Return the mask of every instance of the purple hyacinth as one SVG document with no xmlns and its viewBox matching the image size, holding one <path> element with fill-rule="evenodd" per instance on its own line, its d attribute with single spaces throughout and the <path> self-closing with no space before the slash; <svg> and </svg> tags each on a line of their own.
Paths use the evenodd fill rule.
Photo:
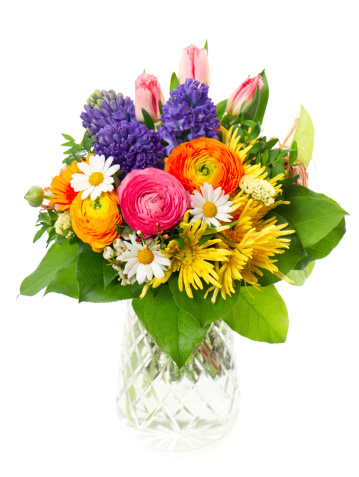
<svg viewBox="0 0 359 477">
<path fill-rule="evenodd" d="M 164 168 L 164 157 L 165 151 L 158 134 L 153 130 L 148 130 L 146 126 L 142 123 L 122 121 L 123 122 L 107 125 L 96 134 L 96 141 L 94 144 L 96 154 L 114 158 L 113 164 L 120 164 L 122 172 L 121 179 L 125 177 L 127 173 L 134 169 L 144 169 L 150 167 Z"/>
<path fill-rule="evenodd" d="M 217 139 L 216 129 L 221 125 L 216 114 L 216 108 L 212 101 L 208 97 L 208 86 L 192 79 L 186 79 L 185 83 L 178 86 L 178 88 L 170 92 L 170 99 L 163 106 L 163 113 L 161 119 L 162 123 L 162 127 L 158 127 L 159 134 L 162 139 L 168 143 L 166 150 L 167 156 L 179 144 L 201 137 L 213 138 Z"/>
<path fill-rule="evenodd" d="M 106 90 L 99 91 L 97 90 L 88 98 L 87 103 L 84 107 L 85 111 L 81 113 L 80 117 L 83 121 L 82 123 L 90 137 L 98 133 L 100 129 L 107 125 L 114 124 L 124 120 L 129 122 L 136 121 L 134 105 L 133 101 L 128 97 L 125 98 L 121 93 L 116 94 L 114 90 L 104 91 Z"/>
</svg>

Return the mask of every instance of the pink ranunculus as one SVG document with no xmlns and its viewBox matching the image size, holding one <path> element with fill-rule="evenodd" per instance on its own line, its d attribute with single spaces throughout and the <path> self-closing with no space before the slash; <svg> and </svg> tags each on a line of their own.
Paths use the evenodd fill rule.
<svg viewBox="0 0 359 477">
<path fill-rule="evenodd" d="M 148 168 L 143 170 L 139 169 L 130 172 L 121 183 L 117 191 L 122 215 L 127 224 L 135 230 L 139 230 L 145 235 L 154 235 L 161 231 L 167 231 L 174 227 L 180 222 L 189 206 L 188 197 L 184 188 L 177 178 L 170 174 L 162 170 L 154 168 Z"/>
<path fill-rule="evenodd" d="M 233 91 L 227 102 L 226 112 L 233 116 L 237 116 L 241 109 L 242 104 L 245 102 L 244 109 L 252 101 L 255 95 L 256 91 L 257 83 L 261 91 L 264 84 L 262 78 L 260 74 L 255 78 L 250 78 L 250 76 Z"/>
<path fill-rule="evenodd" d="M 184 83 L 187 78 L 191 78 L 207 85 L 209 84 L 210 80 L 210 74 L 208 57 L 206 49 L 201 49 L 194 45 L 191 45 L 183 49 L 183 51 L 180 60 L 179 72 L 178 77 L 180 84 Z"/>
<path fill-rule="evenodd" d="M 159 100 L 163 105 L 165 101 L 160 84 L 156 76 L 146 73 L 144 73 L 138 77 L 135 83 L 135 108 L 136 120 L 139 122 L 144 122 L 142 111 L 143 107 L 155 123 L 160 117 Z"/>
</svg>

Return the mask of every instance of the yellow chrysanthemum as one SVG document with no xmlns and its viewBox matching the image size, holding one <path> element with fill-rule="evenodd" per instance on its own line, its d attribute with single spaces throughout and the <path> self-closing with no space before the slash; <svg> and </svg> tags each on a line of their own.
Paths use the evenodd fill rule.
<svg viewBox="0 0 359 477">
<path fill-rule="evenodd" d="M 286 278 L 279 271 L 275 264 L 277 260 L 273 257 L 278 254 L 284 253 L 285 249 L 289 248 L 290 240 L 284 237 L 295 231 L 284 230 L 288 224 L 277 225 L 277 219 L 273 217 L 262 221 L 264 215 L 269 211 L 268 207 L 244 194 L 240 193 L 236 203 L 236 209 L 234 213 L 234 219 L 239 221 L 231 228 L 222 230 L 222 238 L 231 253 L 227 260 L 216 267 L 220 287 L 213 286 L 206 293 L 214 291 L 212 299 L 214 303 L 220 290 L 223 299 L 234 292 L 234 280 L 243 280 L 247 284 L 258 287 L 258 277 L 263 275 L 261 269 L 267 270 L 281 278 Z M 216 246 L 224 247 L 224 243 Z"/>
<path fill-rule="evenodd" d="M 183 250 L 181 249 L 177 241 L 172 239 L 165 250 L 165 255 L 171 260 L 171 264 L 164 278 L 160 279 L 155 279 L 145 286 L 143 291 L 141 297 L 145 295 L 150 286 L 156 287 L 167 281 L 173 272 L 179 272 L 178 283 L 180 292 L 184 289 L 189 297 L 193 299 L 192 287 L 196 290 L 203 289 L 202 278 L 207 283 L 220 288 L 220 284 L 218 281 L 218 275 L 212 262 L 222 262 L 226 261 L 231 252 L 227 247 L 221 248 L 217 248 L 212 246 L 222 242 L 220 238 L 209 240 L 200 245 L 199 243 L 209 224 L 205 223 L 200 228 L 201 220 L 194 222 L 189 222 L 189 212 L 187 212 L 180 226 L 183 230 L 184 242 Z"/>
</svg>

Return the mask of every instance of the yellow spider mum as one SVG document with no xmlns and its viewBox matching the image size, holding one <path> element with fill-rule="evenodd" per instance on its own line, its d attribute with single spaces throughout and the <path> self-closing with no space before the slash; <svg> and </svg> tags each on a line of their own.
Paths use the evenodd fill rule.
<svg viewBox="0 0 359 477">
<path fill-rule="evenodd" d="M 209 240 L 200 245 L 199 243 L 209 224 L 204 223 L 202 228 L 200 219 L 195 222 L 189 222 L 189 212 L 187 212 L 184 217 L 183 221 L 180 225 L 183 231 L 184 246 L 182 250 L 176 240 L 170 241 L 165 251 L 165 256 L 171 260 L 171 264 L 164 278 L 160 279 L 154 279 L 144 287 L 141 297 L 145 295 L 150 286 L 156 287 L 167 281 L 173 272 L 179 272 L 178 283 L 180 292 L 184 289 L 189 297 L 193 298 L 192 287 L 196 290 L 203 289 L 202 278 L 206 284 L 211 284 L 216 287 L 222 287 L 218 281 L 218 275 L 212 262 L 223 262 L 227 260 L 231 252 L 227 247 L 223 248 L 217 248 L 212 246 L 222 242 L 220 238 Z"/>
</svg>

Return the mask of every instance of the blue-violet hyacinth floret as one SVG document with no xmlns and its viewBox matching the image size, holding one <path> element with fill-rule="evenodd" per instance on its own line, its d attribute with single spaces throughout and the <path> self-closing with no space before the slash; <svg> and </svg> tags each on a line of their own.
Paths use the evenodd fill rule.
<svg viewBox="0 0 359 477">
<path fill-rule="evenodd" d="M 123 122 L 107 125 L 96 134 L 96 142 L 93 144 L 97 155 L 105 155 L 106 158 L 112 156 L 114 159 L 112 164 L 120 164 L 122 172 L 121 179 L 125 177 L 127 173 L 134 169 L 144 169 L 151 167 L 164 168 L 164 159 L 165 151 L 159 136 L 154 130 L 150 130 L 142 123 L 122 121 Z"/>
<path fill-rule="evenodd" d="M 135 114 L 134 103 L 129 97 L 125 97 L 120 93 L 116 94 L 114 90 L 104 91 L 97 90 L 88 98 L 87 103 L 84 107 L 85 111 L 81 113 L 80 117 L 82 120 L 83 127 L 87 128 L 87 133 L 90 137 L 94 135 L 102 128 L 107 125 L 117 123 L 124 120 L 131 122 L 136 120 Z"/>
<path fill-rule="evenodd" d="M 158 131 L 161 138 L 168 143 L 165 154 L 169 155 L 174 148 L 183 142 L 187 142 L 200 137 L 212 138 L 217 139 L 216 129 L 221 126 L 216 114 L 216 107 L 208 96 L 208 86 L 192 79 L 186 79 L 185 83 L 180 85 L 175 89 L 170 92 L 170 99 L 163 106 L 163 111 L 161 119 L 163 125 L 158 127 Z"/>
</svg>

